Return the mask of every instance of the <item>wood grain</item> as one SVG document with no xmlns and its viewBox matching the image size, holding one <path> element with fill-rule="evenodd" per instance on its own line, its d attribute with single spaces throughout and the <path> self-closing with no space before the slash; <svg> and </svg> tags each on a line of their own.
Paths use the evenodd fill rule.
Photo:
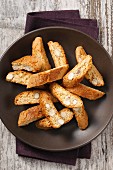
<svg viewBox="0 0 113 170">
<path fill-rule="evenodd" d="M 1 10 L 0 11 L 0 49 L 1 55 L 5 51 L 8 46 L 18 38 L 24 34 L 25 21 L 27 12 L 36 11 L 54 10 L 67 9 L 79 9 L 82 18 L 94 18 L 98 20 L 98 24 L 100 28 L 100 37 L 99 41 L 105 48 L 109 53 L 112 58 L 113 56 L 113 21 L 112 23 L 113 17 L 113 0 L 90 0 L 92 1 L 84 0 L 28 0 L 2 0 L 0 3 Z M 29 158 L 24 158 L 19 156 L 15 154 L 15 138 L 5 127 L 0 120 L 0 170 L 58 170 L 113 170 L 113 119 L 104 131 L 102 134 L 97 137 L 96 139 L 92 141 L 92 155 L 90 160 L 82 159 L 77 160 L 76 166 L 68 166 L 68 165 L 52 163 Z"/>
</svg>

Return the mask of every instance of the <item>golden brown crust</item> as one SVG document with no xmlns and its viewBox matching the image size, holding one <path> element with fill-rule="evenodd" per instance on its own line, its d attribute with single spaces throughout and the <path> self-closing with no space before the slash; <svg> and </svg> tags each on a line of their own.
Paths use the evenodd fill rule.
<svg viewBox="0 0 113 170">
<path fill-rule="evenodd" d="M 86 98 L 90 100 L 95 100 L 101 98 L 105 93 L 96 89 L 90 87 L 80 83 L 76 86 L 71 88 L 67 88 L 65 89 L 69 91 L 74 94 L 75 94 L 84 98 Z"/>
<path fill-rule="evenodd" d="M 36 126 L 37 128 L 45 130 L 52 129 L 52 126 L 48 118 L 46 117 L 47 118 L 43 118 L 43 119 L 36 122 Z"/>
<path fill-rule="evenodd" d="M 18 126 L 23 126 L 27 125 L 32 122 L 37 120 L 43 118 L 44 116 L 42 112 L 41 106 L 39 105 L 37 106 L 35 106 L 30 108 L 26 110 L 21 112 L 19 116 L 18 122 Z"/>
<path fill-rule="evenodd" d="M 12 72 L 9 72 L 7 76 L 6 75 L 6 80 L 10 82 L 16 83 L 24 85 L 27 85 L 30 77 L 30 76 L 33 74 L 28 72 L 22 71 L 16 71 Z"/>
<path fill-rule="evenodd" d="M 88 124 L 88 117 L 87 113 L 84 108 L 84 106 L 83 106 L 79 108 L 74 108 L 72 109 L 75 115 L 76 121 L 77 119 L 78 127 L 82 130 L 83 130 L 87 128 Z"/>
<path fill-rule="evenodd" d="M 66 87 L 72 87 L 76 85 L 83 80 L 84 77 L 89 69 L 91 69 L 92 65 L 92 57 L 88 55 L 87 54 L 86 58 L 76 65 L 75 66 L 72 70 L 67 73 L 63 78 L 63 85 Z"/>
<path fill-rule="evenodd" d="M 53 68 L 53 69 L 42 72 L 35 74 L 33 74 L 30 78 L 28 83 L 27 88 L 29 88 L 42 85 L 48 83 L 58 80 L 62 79 L 62 78 L 66 73 L 69 67 L 68 63 L 67 65 L 62 66 L 55 68 Z"/>
<path fill-rule="evenodd" d="M 64 124 L 68 123 L 71 119 L 72 120 L 74 114 L 70 109 L 66 108 L 65 108 L 61 110 L 60 109 L 59 113 L 64 121 Z M 47 130 L 48 129 L 52 128 L 52 126 L 50 122 L 47 117 L 43 119 L 36 122 L 36 127 L 39 128 Z"/>
<path fill-rule="evenodd" d="M 59 128 L 63 123 L 64 125 L 64 122 L 59 113 L 55 107 L 50 97 L 47 93 L 43 92 L 40 94 L 40 103 L 42 110 L 42 111 L 45 116 L 46 117 L 47 117 L 50 122 L 52 127 L 55 128 Z"/>
<path fill-rule="evenodd" d="M 102 76 L 95 66 L 92 64 L 92 66 L 90 70 L 89 70 L 85 76 L 85 78 L 89 80 L 90 82 L 91 83 L 95 86 L 103 86 L 104 85 L 104 81 Z M 85 59 L 87 55 L 85 51 L 82 46 L 78 46 L 75 51 L 76 58 L 78 63 Z"/>
<path fill-rule="evenodd" d="M 37 57 L 39 62 L 41 66 L 41 71 L 43 71 L 51 69 L 51 64 L 50 66 L 49 61 L 46 55 L 46 53 L 44 47 L 43 42 L 41 37 L 36 37 L 32 44 L 32 56 Z"/>
<path fill-rule="evenodd" d="M 73 94 L 68 91 L 58 84 L 56 83 L 51 83 L 50 86 L 51 94 L 52 92 L 53 96 L 57 98 L 62 104 L 63 105 L 68 108 L 80 107 L 84 104 L 83 103 L 79 96 Z"/>
<path fill-rule="evenodd" d="M 57 42 L 49 41 L 48 44 L 50 52 L 54 61 L 55 67 L 57 67 L 62 66 L 67 64 L 67 61 L 65 53 L 63 47 Z"/>
<path fill-rule="evenodd" d="M 40 93 L 43 91 L 39 90 L 33 90 L 31 91 L 25 91 L 20 93 L 16 96 L 14 101 L 15 105 L 19 105 L 32 104 L 38 104 L 39 103 Z M 58 102 L 58 101 L 55 97 L 54 98 L 52 94 L 46 91 L 45 91 L 51 98 L 53 102 Z"/>
<path fill-rule="evenodd" d="M 39 62 L 37 57 L 31 56 L 25 56 L 16 60 L 11 63 L 12 65 L 13 70 L 24 70 L 32 72 L 36 72 L 40 70 L 41 68 L 40 62 Z"/>
</svg>

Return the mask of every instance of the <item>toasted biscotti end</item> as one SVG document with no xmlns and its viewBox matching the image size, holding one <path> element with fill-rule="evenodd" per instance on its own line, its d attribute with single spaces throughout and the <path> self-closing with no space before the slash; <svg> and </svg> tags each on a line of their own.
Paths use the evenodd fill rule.
<svg viewBox="0 0 113 170">
<path fill-rule="evenodd" d="M 46 117 L 47 117 L 51 124 L 53 128 L 57 128 L 61 127 L 64 123 L 64 121 L 55 107 L 50 97 L 47 93 L 43 92 L 40 94 L 40 106 L 41 104 L 42 111 L 45 116 Z"/>
<path fill-rule="evenodd" d="M 36 122 L 36 124 L 35 124 L 37 128 L 45 130 L 52 129 L 52 126 L 48 118 L 46 118 L 48 117 L 44 118 Z"/>
<path fill-rule="evenodd" d="M 80 63 L 79 63 L 70 71 L 63 77 L 63 85 L 66 87 L 72 87 L 76 85 L 83 80 L 84 77 L 89 69 L 91 69 L 92 65 L 92 57 L 89 55 L 87 55 L 85 59 Z"/>
<path fill-rule="evenodd" d="M 90 100 L 95 100 L 100 98 L 104 96 L 102 95 L 105 95 L 105 93 L 101 91 L 90 87 L 83 84 L 79 83 L 77 86 L 69 88 L 69 87 L 65 89 L 67 90 L 74 94 L 75 94 L 81 97 L 86 98 Z"/>
<path fill-rule="evenodd" d="M 32 72 L 38 72 L 41 68 L 40 60 L 38 60 L 38 57 L 30 56 L 25 56 L 21 58 L 16 60 L 11 63 L 12 65 L 13 70 L 24 70 Z"/>
<path fill-rule="evenodd" d="M 75 51 L 75 53 L 76 59 L 78 63 L 85 59 L 86 54 L 87 55 L 83 47 L 82 46 L 78 46 Z"/>
<path fill-rule="evenodd" d="M 28 124 L 33 122 L 34 121 L 38 120 L 44 117 L 43 113 L 42 112 L 41 106 L 39 105 L 37 106 L 35 106 L 30 108 L 26 110 L 21 112 L 19 116 L 18 122 L 18 126 L 23 126 L 28 125 Z"/>
<path fill-rule="evenodd" d="M 12 72 L 9 72 L 7 76 L 6 77 L 6 81 L 7 81 L 20 84 L 25 85 L 27 85 L 30 77 L 30 76 L 33 74 L 28 72 L 22 71 L 16 71 Z"/>
<path fill-rule="evenodd" d="M 16 96 L 14 101 L 15 105 L 19 105 L 32 104 L 38 104 L 39 103 L 40 93 L 43 91 L 39 90 L 33 90 L 31 91 L 25 91 L 20 93 Z M 50 93 L 46 91 L 46 92 L 51 98 L 53 102 L 58 102 L 58 100 Z"/>
<path fill-rule="evenodd" d="M 51 92 L 55 98 L 56 97 L 62 104 L 63 105 L 68 108 L 80 107 L 84 104 L 83 103 L 79 96 L 73 94 L 68 91 L 57 83 L 51 83 L 50 88 Z"/>
<path fill-rule="evenodd" d="M 78 124 L 78 127 L 82 130 L 86 129 L 88 126 L 88 117 L 87 113 L 84 108 L 84 106 L 76 108 L 74 108 L 72 109 L 75 115 L 76 120 Z"/>
<path fill-rule="evenodd" d="M 72 120 L 74 114 L 70 109 L 66 108 L 63 109 L 59 111 L 59 112 L 61 116 L 64 121 L 64 124 L 68 123 L 71 119 Z M 52 127 L 51 123 L 50 122 L 47 117 L 43 119 L 36 122 L 36 127 L 38 128 L 45 129 L 48 130 L 46 129 L 51 129 Z"/>
<path fill-rule="evenodd" d="M 68 63 L 67 60 L 63 47 L 57 42 L 49 41 L 48 44 L 50 52 L 54 61 L 55 67 L 63 66 L 64 65 Z"/>
<path fill-rule="evenodd" d="M 95 66 L 93 64 L 90 70 L 89 70 L 85 76 L 85 78 L 89 80 L 91 84 L 93 84 L 95 86 L 104 86 L 104 81 L 102 76 Z"/>
<path fill-rule="evenodd" d="M 28 88 L 34 87 L 46 84 L 47 83 L 53 82 L 59 80 L 63 78 L 63 77 L 66 73 L 69 67 L 68 63 L 67 65 L 62 66 L 55 68 L 45 71 L 35 74 L 32 75 L 29 80 L 27 87 Z"/>
<path fill-rule="evenodd" d="M 44 47 L 43 42 L 41 37 L 36 37 L 32 44 L 32 56 L 37 57 L 40 62 L 41 67 L 41 71 L 43 71 L 51 69 L 51 64 L 50 66 L 49 61 L 46 55 L 46 53 Z"/>
</svg>

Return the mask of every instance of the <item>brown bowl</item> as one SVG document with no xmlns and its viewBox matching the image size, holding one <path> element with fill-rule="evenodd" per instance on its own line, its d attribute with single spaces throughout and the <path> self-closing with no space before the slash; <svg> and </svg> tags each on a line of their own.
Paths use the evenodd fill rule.
<svg viewBox="0 0 113 170">
<path fill-rule="evenodd" d="M 58 151 L 67 150 L 79 147 L 85 145 L 96 137 L 102 132 L 109 122 L 112 117 L 113 107 L 112 101 L 113 99 L 113 64 L 108 53 L 106 51 L 99 43 L 87 35 L 83 33 L 73 29 L 61 27 L 50 27 L 36 30 L 29 33 L 25 35 L 14 43 L 9 48 L 3 55 L 0 64 L 0 117 L 5 126 L 19 139 L 24 142 L 36 148 L 38 148 L 53 151 Z M 89 125 L 87 129 L 83 131 L 79 130 L 79 129 L 75 120 L 73 120 L 69 123 L 63 126 L 59 129 L 47 130 L 41 130 L 36 128 L 35 123 L 31 123 L 31 124 L 25 127 L 18 127 L 17 124 L 19 113 L 23 110 L 27 109 L 31 105 L 25 106 L 14 106 L 14 99 L 17 94 L 27 89 L 22 85 L 6 82 L 5 78 L 8 72 L 12 71 L 11 62 L 25 55 L 31 54 L 31 48 L 32 42 L 36 36 L 41 36 L 43 39 L 48 58 L 53 67 L 54 67 L 52 59 L 47 46 L 47 42 L 51 40 L 59 42 L 64 48 L 68 60 L 71 68 L 73 68 L 76 63 L 75 56 L 74 52 L 76 47 L 80 45 L 83 46 L 87 53 L 93 55 L 93 61 L 95 65 L 103 76 L 105 82 L 105 86 L 97 88 L 105 92 L 106 94 L 104 97 L 95 101 L 91 101 L 84 99 L 83 100 L 86 110 L 89 116 Z M 63 108 L 59 103 L 55 105 L 59 109 Z M 91 87 L 91 84 L 86 81 L 83 82 Z"/>
</svg>

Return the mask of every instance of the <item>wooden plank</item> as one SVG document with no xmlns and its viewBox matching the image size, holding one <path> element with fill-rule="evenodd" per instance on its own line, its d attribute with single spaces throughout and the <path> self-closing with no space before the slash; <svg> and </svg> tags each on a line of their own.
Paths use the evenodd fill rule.
<svg viewBox="0 0 113 170">
<path fill-rule="evenodd" d="M 96 1 L 81 0 L 77 1 L 77 0 L 48 0 L 18 0 L 2 0 L 0 3 L 1 8 L 0 15 L 0 50 L 2 54 L 8 46 L 24 33 L 25 21 L 26 16 L 27 12 L 36 11 L 52 10 L 69 9 L 79 9 L 82 18 L 94 18 L 98 20 L 98 24 L 100 29 L 100 42 L 105 48 L 109 52 L 110 56 L 113 56 L 113 22 L 112 24 L 113 16 L 113 0 L 94 0 Z M 5 127 L 1 121 L 0 122 L 0 170 L 26 170 L 24 169 L 31 170 L 58 170 L 69 170 L 67 169 L 74 170 L 113 170 L 113 119 L 108 126 L 99 137 L 92 141 L 92 155 L 90 160 L 83 159 L 78 159 L 76 166 L 70 166 L 66 165 L 47 162 L 29 158 L 18 157 L 15 153 L 15 138 Z"/>
</svg>

